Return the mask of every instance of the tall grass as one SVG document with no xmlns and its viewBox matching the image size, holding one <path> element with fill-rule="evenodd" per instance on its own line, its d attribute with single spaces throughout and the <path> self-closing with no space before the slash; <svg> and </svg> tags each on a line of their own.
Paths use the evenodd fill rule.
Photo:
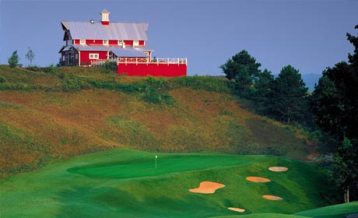
<svg viewBox="0 0 358 218">
<path fill-rule="evenodd" d="M 149 130 L 141 123 L 124 117 L 118 116 L 112 116 L 107 119 L 107 122 L 111 128 L 104 131 L 103 133 L 104 137 L 113 140 L 120 142 L 122 144 L 130 145 L 137 148 L 147 148 L 155 146 L 158 142 Z"/>
</svg>

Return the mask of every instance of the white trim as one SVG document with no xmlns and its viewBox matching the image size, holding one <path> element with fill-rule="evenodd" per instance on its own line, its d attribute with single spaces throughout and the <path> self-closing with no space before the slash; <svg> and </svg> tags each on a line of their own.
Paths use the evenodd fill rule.
<svg viewBox="0 0 358 218">
<path fill-rule="evenodd" d="M 133 40 L 133 47 L 138 47 L 139 45 L 139 41 L 137 40 Z"/>
<path fill-rule="evenodd" d="M 81 55 L 79 50 L 78 53 L 78 66 L 82 65 L 81 64 L 81 60 L 80 62 L 81 58 Z"/>
<path fill-rule="evenodd" d="M 86 45 L 86 40 L 84 39 L 80 39 L 80 45 Z"/>
<path fill-rule="evenodd" d="M 124 41 L 122 40 L 118 40 L 117 42 L 118 46 L 123 47 L 124 43 Z"/>
<path fill-rule="evenodd" d="M 103 45 L 106 46 L 110 45 L 109 44 L 109 40 L 101 40 L 103 41 Z"/>
<path fill-rule="evenodd" d="M 99 54 L 97 53 L 89 53 L 89 59 L 92 60 L 98 60 L 99 58 Z"/>
</svg>

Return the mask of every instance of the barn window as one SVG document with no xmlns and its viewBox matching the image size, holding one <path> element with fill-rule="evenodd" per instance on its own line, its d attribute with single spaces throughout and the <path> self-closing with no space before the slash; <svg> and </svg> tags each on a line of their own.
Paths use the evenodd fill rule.
<svg viewBox="0 0 358 218">
<path fill-rule="evenodd" d="M 109 41 L 108 43 L 108 40 L 103 40 L 103 45 L 108 45 Z"/>
<path fill-rule="evenodd" d="M 86 44 L 86 40 L 85 39 L 81 39 L 80 41 L 80 45 L 85 45 Z"/>
<path fill-rule="evenodd" d="M 139 46 L 139 41 L 138 40 L 134 40 L 133 42 L 133 46 Z"/>
<path fill-rule="evenodd" d="M 89 55 L 89 59 L 99 59 L 99 54 L 97 53 L 90 53 Z"/>
</svg>

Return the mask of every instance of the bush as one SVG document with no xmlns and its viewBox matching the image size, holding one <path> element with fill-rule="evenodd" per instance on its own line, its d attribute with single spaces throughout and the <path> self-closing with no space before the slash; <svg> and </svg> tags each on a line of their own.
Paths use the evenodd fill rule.
<svg viewBox="0 0 358 218">
<path fill-rule="evenodd" d="M 16 83 L 2 82 L 4 83 L 0 83 L 0 90 L 23 90 L 27 91 L 40 88 L 40 87 L 32 85 L 30 85 L 23 83 Z"/>
<path fill-rule="evenodd" d="M 225 79 L 218 78 L 206 76 L 194 76 L 190 77 L 183 77 L 174 79 L 170 81 L 171 85 L 173 88 L 180 87 L 189 87 L 195 89 L 200 89 L 210 91 L 214 91 L 218 92 L 227 93 L 231 92 L 234 88 L 234 86 L 233 82 L 231 82 Z"/>
<path fill-rule="evenodd" d="M 35 72 L 42 72 L 42 68 L 35 66 L 30 66 L 26 68 L 27 70 Z"/>
<path fill-rule="evenodd" d="M 127 93 L 140 92 L 144 90 L 144 85 L 142 84 L 122 84 L 109 81 L 102 81 L 94 80 L 90 80 L 89 83 L 92 87 L 96 88 L 112 90 L 127 92 Z"/>
<path fill-rule="evenodd" d="M 62 81 L 62 87 L 63 91 L 67 91 L 65 92 L 72 91 L 78 91 L 82 89 L 83 88 L 88 87 L 88 85 L 87 83 L 80 80 L 80 78 L 75 77 L 72 75 L 64 75 L 64 79 Z"/>
<path fill-rule="evenodd" d="M 143 98 L 143 100 L 149 103 L 158 104 L 167 104 L 172 105 L 174 102 L 173 98 L 168 94 L 166 93 L 160 92 L 153 88 L 148 86 L 148 87 L 145 88 L 142 98 Z"/>
<path fill-rule="evenodd" d="M 101 67 L 104 71 L 106 73 L 116 72 L 117 70 L 117 63 L 113 61 L 106 61 L 104 64 L 100 65 L 100 69 Z"/>
<path fill-rule="evenodd" d="M 0 83 L 5 83 L 6 81 L 6 79 L 5 78 L 0 76 Z"/>
<path fill-rule="evenodd" d="M 58 69 L 57 68 L 55 65 L 52 64 L 47 67 L 43 68 L 43 71 L 46 73 L 56 73 Z"/>
<path fill-rule="evenodd" d="M 155 79 L 151 77 L 150 77 L 146 79 L 144 83 L 145 83 L 145 85 L 150 87 L 154 89 L 160 90 L 161 89 L 166 89 L 170 88 L 170 85 L 168 81 L 163 79 Z"/>
</svg>

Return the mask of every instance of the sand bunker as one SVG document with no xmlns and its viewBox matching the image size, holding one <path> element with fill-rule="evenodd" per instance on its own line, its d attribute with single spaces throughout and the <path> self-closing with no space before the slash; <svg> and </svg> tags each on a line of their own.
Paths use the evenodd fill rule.
<svg viewBox="0 0 358 218">
<path fill-rule="evenodd" d="M 245 209 L 232 207 L 228 207 L 228 211 L 229 210 L 242 213 L 245 212 Z"/>
<path fill-rule="evenodd" d="M 272 201 L 284 200 L 282 198 L 277 196 L 271 195 L 263 195 L 262 197 L 267 200 L 274 200 Z"/>
<path fill-rule="evenodd" d="M 258 177 L 250 176 L 245 178 L 247 179 L 246 180 L 251 182 L 260 183 L 266 183 L 271 181 L 270 179 L 262 177 Z"/>
<path fill-rule="evenodd" d="M 288 171 L 288 168 L 287 167 L 277 166 L 273 166 L 268 168 L 270 171 L 277 172 L 284 172 Z"/>
<path fill-rule="evenodd" d="M 194 193 L 207 194 L 211 194 L 215 193 L 216 190 L 222 188 L 226 186 L 223 184 L 218 183 L 209 181 L 204 181 L 202 182 L 201 182 L 198 188 L 189 189 L 190 192 Z"/>
</svg>

